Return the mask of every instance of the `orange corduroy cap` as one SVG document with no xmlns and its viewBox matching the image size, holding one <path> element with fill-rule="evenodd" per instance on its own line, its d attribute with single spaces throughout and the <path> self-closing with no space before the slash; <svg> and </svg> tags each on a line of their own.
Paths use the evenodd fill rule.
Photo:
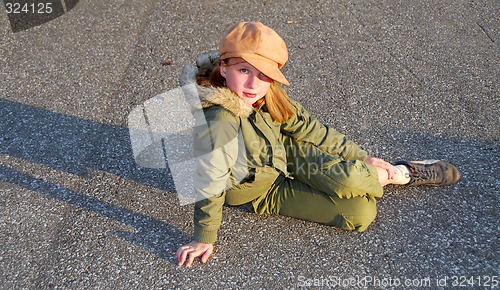
<svg viewBox="0 0 500 290">
<path fill-rule="evenodd" d="M 231 27 L 222 39 L 219 49 L 220 59 L 225 59 L 233 57 L 239 57 L 245 60 L 261 72 L 278 82 L 286 85 L 290 85 L 285 77 L 280 70 L 288 59 L 288 51 L 284 40 L 273 30 L 260 22 L 242 22 Z"/>
</svg>

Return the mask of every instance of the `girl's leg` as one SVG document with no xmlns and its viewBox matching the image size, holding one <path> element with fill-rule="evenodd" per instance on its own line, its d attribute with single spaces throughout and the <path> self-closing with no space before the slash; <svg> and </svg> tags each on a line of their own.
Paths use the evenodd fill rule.
<svg viewBox="0 0 500 290">
<path fill-rule="evenodd" d="M 335 195 L 328 195 L 296 179 L 290 179 L 280 175 L 267 195 L 253 202 L 252 205 L 254 211 L 260 214 L 277 214 L 287 216 L 333 226 L 346 230 L 355 230 L 361 232 L 367 229 L 375 218 L 377 213 L 375 198 L 371 197 L 340 198 Z"/>
<path fill-rule="evenodd" d="M 383 186 L 390 184 L 397 184 L 402 185 L 407 184 L 411 181 L 410 176 L 409 168 L 404 165 L 396 165 L 396 166 L 381 159 L 372 157 L 368 157 L 364 162 L 373 166 L 376 170 L 378 174 L 379 183 Z"/>
<path fill-rule="evenodd" d="M 376 169 L 378 177 L 379 183 L 383 186 L 394 183 L 388 178 L 388 174 L 387 170 L 384 169 L 379 167 L 373 166 Z M 399 178 L 399 176 L 398 176 L 395 178 Z M 396 174 L 398 174 L 397 172 Z"/>
<path fill-rule="evenodd" d="M 375 167 L 358 160 L 344 160 L 339 157 L 327 153 L 310 144 L 285 137 L 283 142 L 287 151 L 287 167 L 293 178 L 298 180 L 328 195 L 344 198 L 361 197 L 369 196 L 372 197 L 382 197 L 383 193 L 383 189 L 379 179 L 378 173 Z"/>
</svg>

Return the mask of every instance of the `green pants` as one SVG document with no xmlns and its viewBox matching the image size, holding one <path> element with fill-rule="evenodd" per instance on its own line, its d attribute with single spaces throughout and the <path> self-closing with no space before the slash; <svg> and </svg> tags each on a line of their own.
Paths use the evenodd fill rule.
<svg viewBox="0 0 500 290">
<path fill-rule="evenodd" d="M 316 222 L 337 227 L 341 229 L 363 231 L 368 227 L 375 218 L 377 213 L 375 197 L 381 197 L 383 193 L 382 187 L 378 181 L 378 176 L 375 168 L 359 160 L 345 160 L 322 151 L 308 143 L 299 142 L 286 137 L 283 142 L 287 151 L 287 167 L 291 177 L 280 175 L 266 194 L 252 202 L 251 209 L 260 214 L 278 214 Z"/>
</svg>

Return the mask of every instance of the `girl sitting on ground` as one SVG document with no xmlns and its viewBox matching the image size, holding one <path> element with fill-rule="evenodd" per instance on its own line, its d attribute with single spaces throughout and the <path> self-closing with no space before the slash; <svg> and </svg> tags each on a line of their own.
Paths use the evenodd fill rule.
<svg viewBox="0 0 500 290">
<path fill-rule="evenodd" d="M 192 242 L 179 248 L 176 254 L 179 265 L 191 266 L 195 258 L 200 257 L 204 264 L 212 253 L 222 219 L 223 204 L 234 205 L 243 205 L 257 214 L 278 214 L 333 226 L 342 229 L 363 232 L 376 217 L 376 198 L 382 198 L 384 186 L 389 184 L 442 186 L 457 183 L 460 175 L 456 167 L 449 163 L 437 160 L 425 161 L 400 161 L 392 164 L 381 159 L 370 156 L 342 134 L 322 124 L 314 118 L 298 103 L 290 99 L 280 84 L 290 85 L 280 69 L 289 58 L 285 42 L 275 31 L 259 22 L 242 22 L 232 27 L 222 39 L 219 49 L 220 65 L 210 73 L 210 86 L 216 89 L 202 98 L 203 112 L 208 125 L 195 128 L 195 155 L 199 156 L 195 176 L 195 191 L 205 198 L 195 203 L 194 216 L 194 236 Z M 238 155 L 243 148 L 245 162 L 238 162 Z M 235 178 L 238 172 L 246 172 L 244 178 Z"/>
</svg>

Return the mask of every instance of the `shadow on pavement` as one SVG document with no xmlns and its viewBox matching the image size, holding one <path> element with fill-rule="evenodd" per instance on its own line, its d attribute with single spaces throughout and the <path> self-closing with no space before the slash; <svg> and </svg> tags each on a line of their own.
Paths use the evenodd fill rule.
<svg viewBox="0 0 500 290">
<path fill-rule="evenodd" d="M 48 111 L 16 102 L 0 99 L 0 153 L 87 178 L 91 177 L 88 168 L 105 171 L 145 185 L 172 191 L 173 185 L 169 185 L 168 169 L 148 169 L 138 167 L 134 161 L 127 128 L 106 125 L 58 113 Z M 61 185 L 21 172 L 0 164 L 0 181 L 11 183 L 87 210 L 93 211 L 123 224 L 135 228 L 134 232 L 116 231 L 114 234 L 167 260 L 174 262 L 172 254 L 173 248 L 178 243 L 188 239 L 180 230 L 159 220 L 66 188 Z"/>
<path fill-rule="evenodd" d="M 150 169 L 137 166 L 133 157 L 128 128 L 107 125 L 58 113 L 52 112 L 20 103 L 7 100 L 0 98 L 0 154 L 5 154 L 69 173 L 84 177 L 91 178 L 88 168 L 108 172 L 142 184 L 165 190 L 174 191 L 173 183 L 168 169 Z"/>
</svg>

